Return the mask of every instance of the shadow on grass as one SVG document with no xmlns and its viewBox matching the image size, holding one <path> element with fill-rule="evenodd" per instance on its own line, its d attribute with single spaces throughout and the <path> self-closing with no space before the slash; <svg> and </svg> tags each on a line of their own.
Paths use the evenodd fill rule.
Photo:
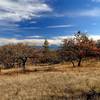
<svg viewBox="0 0 100 100">
<path fill-rule="evenodd" d="M 61 72 L 63 71 L 50 67 L 49 68 L 45 68 L 37 69 L 39 68 L 31 69 L 26 69 L 23 71 L 22 69 L 18 70 L 8 71 L 10 70 L 5 70 L 5 72 L 2 72 L 1 70 L 0 75 L 12 75 L 25 74 L 29 74 L 35 72 L 33 73 L 38 72 L 36 73 L 43 72 Z"/>
<path fill-rule="evenodd" d="M 50 96 L 43 96 L 41 100 L 100 100 L 100 93 L 83 93 L 83 94 L 76 96 L 69 96 L 71 97 L 63 96 L 58 96 L 54 95 Z"/>
</svg>

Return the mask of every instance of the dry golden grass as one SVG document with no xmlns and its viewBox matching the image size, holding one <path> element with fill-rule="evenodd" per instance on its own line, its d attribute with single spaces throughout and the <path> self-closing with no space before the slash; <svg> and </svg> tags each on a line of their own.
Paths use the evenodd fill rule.
<svg viewBox="0 0 100 100">
<path fill-rule="evenodd" d="M 98 94 L 100 93 L 100 62 L 95 62 L 95 63 L 92 61 L 88 62 L 85 62 L 82 67 L 74 68 L 73 68 L 71 64 L 62 64 L 47 66 L 31 66 L 27 68 L 28 70 L 28 72 L 24 74 L 25 73 L 21 73 L 20 69 L 2 70 L 2 72 L 0 76 L 0 100 L 87 100 L 85 96 L 81 97 L 79 96 L 82 95 L 84 93 L 88 93 L 93 90 Z M 95 100 L 100 100 L 99 96 L 98 99 L 92 99 Z"/>
</svg>

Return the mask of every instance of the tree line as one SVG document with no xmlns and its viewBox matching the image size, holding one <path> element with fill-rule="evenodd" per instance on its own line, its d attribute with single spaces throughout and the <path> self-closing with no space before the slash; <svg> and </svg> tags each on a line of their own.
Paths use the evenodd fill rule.
<svg viewBox="0 0 100 100">
<path fill-rule="evenodd" d="M 12 68 L 17 67 L 15 66 L 22 67 L 24 71 L 25 70 L 25 66 L 31 64 L 57 64 L 63 62 L 71 62 L 74 68 L 75 66 L 76 68 L 75 62 L 77 62 L 77 66 L 81 66 L 82 61 L 84 60 L 93 58 L 99 60 L 100 56 L 100 40 L 96 41 L 93 41 L 95 40 L 89 38 L 89 36 L 85 33 L 83 33 L 79 31 L 76 33 L 75 33 L 73 37 L 64 39 L 58 49 L 53 50 L 49 48 L 49 44 L 48 40 L 45 40 L 43 46 L 41 48 L 37 48 L 34 46 L 30 46 L 26 44 L 19 43 L 17 44 L 13 44 L 5 45 L 0 47 L 0 63 L 1 67 L 6 68 Z"/>
</svg>

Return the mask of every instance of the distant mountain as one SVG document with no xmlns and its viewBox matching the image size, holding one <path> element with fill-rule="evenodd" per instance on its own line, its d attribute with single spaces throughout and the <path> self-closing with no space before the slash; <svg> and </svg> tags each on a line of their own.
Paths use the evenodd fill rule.
<svg viewBox="0 0 100 100">
<path fill-rule="evenodd" d="M 59 46 L 57 45 L 50 45 L 49 48 L 53 50 L 55 50 L 59 48 Z M 42 46 L 36 46 L 34 47 L 36 48 L 42 48 Z M 33 47 L 35 46 L 32 46 L 29 47 Z"/>
<path fill-rule="evenodd" d="M 55 50 L 59 48 L 59 46 L 57 45 L 50 45 L 50 47 L 49 45 L 50 49 L 54 49 Z"/>
</svg>

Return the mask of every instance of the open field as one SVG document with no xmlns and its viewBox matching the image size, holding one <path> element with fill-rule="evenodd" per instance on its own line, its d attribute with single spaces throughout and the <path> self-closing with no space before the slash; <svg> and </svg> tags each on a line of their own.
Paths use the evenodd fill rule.
<svg viewBox="0 0 100 100">
<path fill-rule="evenodd" d="M 47 66 L 31 66 L 27 68 L 28 70 L 28 72 L 24 74 L 25 73 L 20 73 L 20 69 L 18 69 L 2 70 L 0 77 L 0 100 L 100 100 L 100 62 L 93 62 L 92 61 L 84 63 L 82 67 L 73 68 L 72 65 L 68 64 L 63 64 Z"/>
</svg>

